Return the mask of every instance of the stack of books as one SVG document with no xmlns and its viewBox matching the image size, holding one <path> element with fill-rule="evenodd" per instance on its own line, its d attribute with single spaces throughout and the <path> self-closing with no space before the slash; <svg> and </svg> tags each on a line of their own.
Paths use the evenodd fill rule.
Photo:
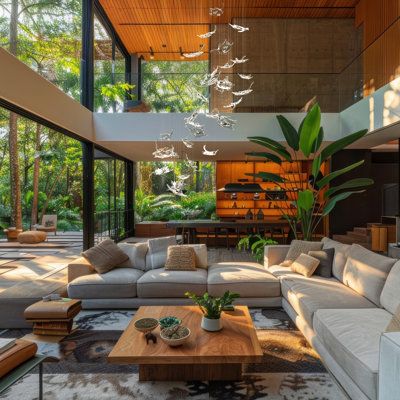
<svg viewBox="0 0 400 400">
<path fill-rule="evenodd" d="M 33 333 L 39 335 L 61 336 L 65 336 L 71 333 L 74 329 L 73 319 L 68 319 L 64 320 L 35 320 L 33 327 Z"/>
<path fill-rule="evenodd" d="M 75 328 L 73 322 L 73 318 L 81 311 L 81 301 L 67 298 L 61 298 L 57 300 L 45 301 L 40 301 L 30 306 L 26 309 L 24 314 L 27 321 L 33 323 L 33 334 L 49 336 L 65 336 L 70 334 Z"/>
</svg>

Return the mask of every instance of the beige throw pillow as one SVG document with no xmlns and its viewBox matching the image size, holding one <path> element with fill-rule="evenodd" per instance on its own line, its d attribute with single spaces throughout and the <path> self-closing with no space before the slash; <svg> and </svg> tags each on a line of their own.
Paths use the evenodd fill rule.
<svg viewBox="0 0 400 400">
<path fill-rule="evenodd" d="M 303 253 L 292 263 L 290 267 L 293 272 L 300 274 L 306 277 L 311 277 L 317 268 L 320 262 L 317 258 L 311 256 Z"/>
<path fill-rule="evenodd" d="M 322 249 L 323 243 L 319 242 L 314 242 L 299 240 L 293 240 L 290 245 L 288 252 L 284 261 L 279 265 L 286 267 L 290 267 L 293 262 L 303 253 L 306 254 L 310 251 L 316 251 Z"/>
<path fill-rule="evenodd" d="M 192 247 L 183 245 L 168 246 L 167 259 L 165 265 L 165 270 L 171 270 L 192 271 L 196 271 L 196 255 L 195 251 Z"/>
<path fill-rule="evenodd" d="M 400 332 L 400 305 L 399 305 L 390 322 L 387 328 L 386 327 L 386 332 Z"/>
<path fill-rule="evenodd" d="M 93 267 L 98 274 L 103 274 L 111 270 L 115 267 L 119 265 L 129 259 L 128 255 L 123 252 L 111 239 L 106 239 L 95 246 L 81 253 L 81 255 L 90 262 Z"/>
</svg>

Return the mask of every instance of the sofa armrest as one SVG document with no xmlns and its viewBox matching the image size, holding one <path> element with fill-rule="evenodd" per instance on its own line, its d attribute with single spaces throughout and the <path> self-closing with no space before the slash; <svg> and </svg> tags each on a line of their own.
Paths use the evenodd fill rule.
<svg viewBox="0 0 400 400">
<path fill-rule="evenodd" d="M 95 271 L 93 267 L 88 260 L 83 257 L 81 257 L 68 264 L 68 283 L 81 276 L 83 276 L 95 273 Z"/>
<path fill-rule="evenodd" d="M 269 245 L 264 247 L 264 266 L 265 268 L 269 268 L 270 266 L 279 264 L 284 260 L 289 249 L 290 245 Z"/>
<path fill-rule="evenodd" d="M 391 332 L 382 334 L 380 342 L 379 374 L 378 389 L 379 393 L 378 400 L 400 400 L 399 382 L 400 370 L 400 332 Z"/>
</svg>

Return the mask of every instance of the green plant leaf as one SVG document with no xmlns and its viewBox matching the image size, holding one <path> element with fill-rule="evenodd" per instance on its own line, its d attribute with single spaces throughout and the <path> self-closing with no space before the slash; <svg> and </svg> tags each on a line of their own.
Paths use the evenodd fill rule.
<svg viewBox="0 0 400 400">
<path fill-rule="evenodd" d="M 265 172 L 259 172 L 257 173 L 245 173 L 246 176 L 252 176 L 256 178 L 260 178 L 264 181 L 272 182 L 277 183 L 284 183 L 286 179 L 281 176 L 273 173 Z"/>
<path fill-rule="evenodd" d="M 349 197 L 354 194 L 357 194 L 365 192 L 365 190 L 360 190 L 358 191 L 353 191 L 345 192 L 338 194 L 330 199 L 326 204 L 323 210 L 322 215 L 325 216 L 329 214 L 334 208 L 336 206 L 337 202 L 347 199 Z"/>
<path fill-rule="evenodd" d="M 321 115 L 321 111 L 319 105 L 315 104 L 308 113 L 305 118 L 302 125 L 300 133 L 300 149 L 307 158 L 313 150 L 313 145 L 318 136 L 320 131 Z"/>
<path fill-rule="evenodd" d="M 280 164 L 282 163 L 282 161 L 280 157 L 275 154 L 266 152 L 249 152 L 244 154 L 247 154 L 245 155 L 257 157 L 262 157 L 267 159 L 275 163 Z"/>
<path fill-rule="evenodd" d="M 317 187 L 321 188 L 326 185 L 331 181 L 339 176 L 344 174 L 356 168 L 364 163 L 364 160 L 360 160 L 360 161 L 350 165 L 344 168 L 330 173 L 317 182 Z"/>
<path fill-rule="evenodd" d="M 248 137 L 248 141 L 249 140 L 254 143 L 261 145 L 278 154 L 287 161 L 292 162 L 292 158 L 290 154 L 283 145 L 282 145 L 278 142 L 272 139 L 265 137 L 257 136 L 253 136 L 255 137 Z"/>
<path fill-rule="evenodd" d="M 299 191 L 298 193 L 298 197 L 297 201 L 298 209 L 302 209 L 306 211 L 311 210 L 313 206 L 314 202 L 314 195 L 312 191 L 307 189 L 308 190 Z"/>
<path fill-rule="evenodd" d="M 318 135 L 313 144 L 312 147 L 313 150 L 312 151 L 313 153 L 317 153 L 317 152 L 321 146 L 322 143 L 324 138 L 324 131 L 323 127 L 320 127 L 320 129 Z"/>
<path fill-rule="evenodd" d="M 368 131 L 369 130 L 365 129 L 346 136 L 328 145 L 321 153 L 321 162 L 323 162 L 334 154 L 355 142 L 367 134 Z"/>
<path fill-rule="evenodd" d="M 319 172 L 321 167 L 321 155 L 319 155 L 315 157 L 312 164 L 312 175 L 315 177 L 313 178 L 317 178 Z"/>
<path fill-rule="evenodd" d="M 334 187 L 332 187 L 325 192 L 324 197 L 324 198 L 328 198 L 335 193 L 341 190 L 346 189 L 350 189 L 363 187 L 373 185 L 374 183 L 373 179 L 367 178 L 355 178 L 357 179 L 352 179 L 338 186 Z"/>
<path fill-rule="evenodd" d="M 277 118 L 279 124 L 281 128 L 283 134 L 288 144 L 292 149 L 296 151 L 299 150 L 299 136 L 297 131 L 285 117 L 281 115 L 278 115 Z"/>
</svg>

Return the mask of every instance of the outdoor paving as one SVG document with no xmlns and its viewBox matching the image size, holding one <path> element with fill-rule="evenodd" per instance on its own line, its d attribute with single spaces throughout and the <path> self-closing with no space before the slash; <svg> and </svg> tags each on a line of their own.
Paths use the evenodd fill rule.
<svg viewBox="0 0 400 400">
<path fill-rule="evenodd" d="M 8 242 L 4 239 L 0 241 L 0 259 L 0 292 L 19 283 L 36 279 L 54 270 L 67 265 L 70 261 L 79 256 L 82 249 L 82 233 L 76 232 L 60 233 L 56 235 L 48 235 L 48 241 L 35 245 L 26 245 L 13 242 Z"/>
</svg>

